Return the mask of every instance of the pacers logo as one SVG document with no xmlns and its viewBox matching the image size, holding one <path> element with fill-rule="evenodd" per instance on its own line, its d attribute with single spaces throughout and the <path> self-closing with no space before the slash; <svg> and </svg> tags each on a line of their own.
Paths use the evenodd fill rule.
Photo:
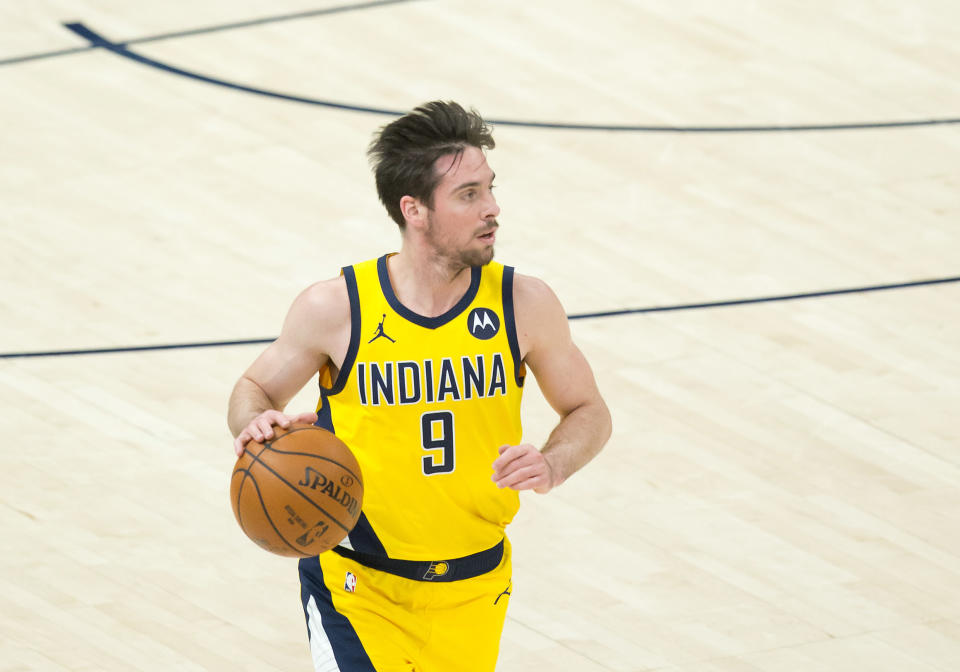
<svg viewBox="0 0 960 672">
<path fill-rule="evenodd" d="M 475 337 L 481 340 L 489 340 L 498 333 L 500 326 L 500 321 L 498 316 L 493 310 L 485 308 L 475 308 L 470 313 L 468 317 L 468 331 Z"/>
<path fill-rule="evenodd" d="M 432 562 L 423 577 L 423 580 L 430 581 L 437 577 L 444 577 L 449 571 L 449 565 L 445 562 Z"/>
</svg>

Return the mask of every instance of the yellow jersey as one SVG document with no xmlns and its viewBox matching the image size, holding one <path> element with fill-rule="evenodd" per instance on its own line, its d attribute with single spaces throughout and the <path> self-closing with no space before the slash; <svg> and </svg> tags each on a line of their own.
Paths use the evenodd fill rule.
<svg viewBox="0 0 960 672">
<path fill-rule="evenodd" d="M 466 556 L 498 544 L 520 505 L 517 491 L 497 488 L 491 478 L 499 446 L 519 444 L 522 436 L 520 406 L 525 370 L 520 358 L 513 308 L 513 268 L 494 263 L 472 268 L 469 289 L 454 307 L 438 317 L 424 317 L 403 306 L 392 289 L 385 256 L 342 269 L 349 293 L 352 325 L 349 349 L 335 381 L 329 365 L 320 370 L 319 424 L 332 431 L 351 448 L 361 467 L 365 483 L 361 519 L 342 544 L 357 551 L 405 560 L 431 560 Z"/>
</svg>

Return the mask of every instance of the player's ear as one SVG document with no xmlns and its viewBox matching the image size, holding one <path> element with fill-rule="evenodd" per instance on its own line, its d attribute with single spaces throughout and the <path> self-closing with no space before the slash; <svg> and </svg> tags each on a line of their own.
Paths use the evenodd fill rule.
<svg viewBox="0 0 960 672">
<path fill-rule="evenodd" d="M 424 204 L 418 199 L 408 195 L 404 195 L 400 201 L 400 208 L 408 227 L 412 227 L 418 229 L 425 227 L 427 219 L 427 210 Z"/>
</svg>

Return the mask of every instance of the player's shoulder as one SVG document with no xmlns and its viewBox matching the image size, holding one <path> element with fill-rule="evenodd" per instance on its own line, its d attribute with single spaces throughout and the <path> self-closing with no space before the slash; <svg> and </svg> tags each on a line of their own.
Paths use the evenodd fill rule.
<svg viewBox="0 0 960 672">
<path fill-rule="evenodd" d="M 335 301 L 340 297 L 347 297 L 347 284 L 344 276 L 341 274 L 335 277 L 319 281 L 312 284 L 307 287 L 302 291 L 300 296 L 308 301 L 315 301 L 324 302 Z"/>
<path fill-rule="evenodd" d="M 521 358 L 525 360 L 533 351 L 551 347 L 552 343 L 570 338 L 566 314 L 560 301 L 548 283 L 537 277 L 516 273 L 514 279 L 513 294 L 515 321 Z"/>
<path fill-rule="evenodd" d="M 304 289 L 296 298 L 290 312 L 309 320 L 336 321 L 340 318 L 350 319 L 350 305 L 347 284 L 343 275 L 313 283 Z"/>
<path fill-rule="evenodd" d="M 513 291 L 514 304 L 518 313 L 541 312 L 551 312 L 562 311 L 562 307 L 557 296 L 550 286 L 543 279 L 533 276 L 518 273 L 514 274 Z"/>
</svg>

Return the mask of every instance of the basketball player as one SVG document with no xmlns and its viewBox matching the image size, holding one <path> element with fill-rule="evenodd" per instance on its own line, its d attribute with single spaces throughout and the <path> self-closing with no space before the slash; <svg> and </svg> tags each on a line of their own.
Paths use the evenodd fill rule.
<svg viewBox="0 0 960 672">
<path fill-rule="evenodd" d="M 493 194 L 494 174 L 484 153 L 495 143 L 481 116 L 454 103 L 431 102 L 381 128 L 370 147 L 379 197 L 402 232 L 400 252 L 343 268 L 340 277 L 310 286 L 294 301 L 279 336 L 237 381 L 229 403 L 229 422 L 238 455 L 249 440 L 270 440 L 275 427 L 308 420 L 332 430 L 351 447 L 361 465 L 365 491 L 360 521 L 340 546 L 317 557 L 300 561 L 301 592 L 315 670 L 351 672 L 473 672 L 494 670 L 511 586 L 510 546 L 503 531 L 518 509 L 520 490 L 548 493 L 594 457 L 609 437 L 612 422 L 588 363 L 572 341 L 564 310 L 546 283 L 492 261 L 500 211 Z M 528 368 L 561 418 L 542 449 L 521 441 L 520 399 Z M 321 387 L 317 413 L 285 414 L 284 407 L 318 370 Z"/>
</svg>

